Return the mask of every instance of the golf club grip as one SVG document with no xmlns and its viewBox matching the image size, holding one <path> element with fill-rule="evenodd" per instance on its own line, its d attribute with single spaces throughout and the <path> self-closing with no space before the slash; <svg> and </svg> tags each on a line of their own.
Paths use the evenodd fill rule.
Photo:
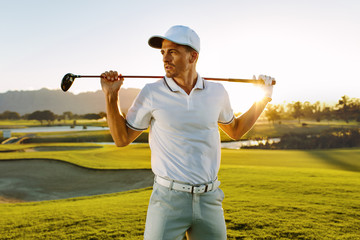
<svg viewBox="0 0 360 240">
<path fill-rule="evenodd" d="M 204 77 L 205 80 L 219 81 L 236 82 L 246 83 L 259 84 L 264 84 L 264 81 L 262 80 L 248 79 L 243 79 L 225 78 L 214 78 Z M 144 76 L 128 75 L 124 75 L 120 77 L 127 78 L 162 78 L 165 76 Z M 81 75 L 75 76 L 79 78 L 85 77 L 88 78 L 99 78 L 102 76 L 88 75 L 85 76 Z M 274 85 L 276 84 L 276 80 L 272 80 L 272 85 Z"/>
</svg>

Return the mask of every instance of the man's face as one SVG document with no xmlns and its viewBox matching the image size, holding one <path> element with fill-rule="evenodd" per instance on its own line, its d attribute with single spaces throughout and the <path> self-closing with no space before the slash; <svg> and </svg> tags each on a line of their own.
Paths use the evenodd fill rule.
<svg viewBox="0 0 360 240">
<path fill-rule="evenodd" d="M 161 54 L 163 55 L 164 68 L 166 73 L 166 77 L 173 78 L 181 76 L 187 72 L 190 69 L 191 65 L 191 52 L 188 51 L 185 46 L 179 45 L 168 40 L 164 40 L 162 44 Z"/>
</svg>

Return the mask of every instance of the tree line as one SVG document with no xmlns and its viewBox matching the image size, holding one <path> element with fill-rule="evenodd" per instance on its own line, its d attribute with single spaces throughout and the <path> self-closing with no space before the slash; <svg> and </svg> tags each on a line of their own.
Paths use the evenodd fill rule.
<svg viewBox="0 0 360 240">
<path fill-rule="evenodd" d="M 106 117 L 106 113 L 102 112 L 98 113 L 89 113 L 81 115 L 72 113 L 73 112 L 68 111 L 61 114 L 60 115 L 56 114 L 49 110 L 46 110 L 42 111 L 36 111 L 28 114 L 20 115 L 19 113 L 11 111 L 4 111 L 4 112 L 0 114 L 0 120 L 21 120 L 19 119 L 28 120 L 35 120 L 39 121 L 42 126 L 45 122 L 49 125 L 54 124 L 56 120 L 57 121 L 59 122 L 67 120 L 75 120 L 82 119 L 97 120 Z"/>
<path fill-rule="evenodd" d="M 281 123 L 281 120 L 297 119 L 300 124 L 302 119 L 316 120 L 317 122 L 324 121 L 339 120 L 343 120 L 347 123 L 350 121 L 355 121 L 360 122 L 360 98 L 350 98 L 344 94 L 338 101 L 336 105 L 330 106 L 324 103 L 318 101 L 313 104 L 307 101 L 303 102 L 298 101 L 286 104 L 269 104 L 266 109 L 264 113 L 269 122 L 276 123 Z"/>
<path fill-rule="evenodd" d="M 338 100 L 337 104 L 330 106 L 324 103 L 318 101 L 313 104 L 307 101 L 303 102 L 298 101 L 286 104 L 269 104 L 263 114 L 263 116 L 267 118 L 269 122 L 276 123 L 281 123 L 281 120 L 297 119 L 299 123 L 304 119 L 314 120 L 319 121 L 344 120 L 345 122 L 354 121 L 360 122 L 360 98 L 350 98 L 345 95 Z M 42 125 L 45 121 L 49 125 L 54 123 L 55 121 L 85 119 L 99 119 L 106 117 L 106 113 L 102 112 L 98 113 L 90 113 L 81 115 L 73 113 L 69 111 L 65 112 L 60 115 L 55 114 L 49 110 L 42 111 L 36 111 L 32 113 L 23 115 L 21 116 L 18 112 L 6 111 L 0 114 L 0 120 L 17 120 L 21 119 L 30 120 L 38 120 Z"/>
</svg>

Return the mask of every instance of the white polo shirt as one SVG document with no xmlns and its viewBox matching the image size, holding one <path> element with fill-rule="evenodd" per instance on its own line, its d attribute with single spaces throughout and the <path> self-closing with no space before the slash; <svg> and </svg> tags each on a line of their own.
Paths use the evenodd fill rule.
<svg viewBox="0 0 360 240">
<path fill-rule="evenodd" d="M 150 124 L 149 141 L 151 152 L 151 164 L 154 174 L 162 177 L 193 184 L 207 183 L 216 179 L 219 170 L 221 154 L 220 136 L 218 128 L 218 122 L 225 124 L 231 123 L 234 118 L 233 111 L 230 104 L 228 95 L 222 84 L 206 81 L 198 75 L 197 83 L 189 95 L 170 78 L 165 77 L 154 83 L 146 84 L 137 97 L 129 110 L 126 118 L 127 126 L 135 130 L 146 130 Z"/>
</svg>

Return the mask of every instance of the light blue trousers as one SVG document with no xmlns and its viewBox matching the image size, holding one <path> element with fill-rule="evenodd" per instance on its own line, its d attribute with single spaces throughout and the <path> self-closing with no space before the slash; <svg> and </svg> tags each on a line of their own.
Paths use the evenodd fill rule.
<svg viewBox="0 0 360 240">
<path fill-rule="evenodd" d="M 226 228 L 222 206 L 222 202 L 224 198 L 224 194 L 222 190 L 218 188 L 212 191 L 200 194 L 194 194 L 173 190 L 155 183 L 154 184 L 153 191 L 150 200 L 147 215 L 144 238 L 146 240 L 182 240 L 187 232 L 188 239 L 195 240 L 226 240 Z"/>
</svg>

